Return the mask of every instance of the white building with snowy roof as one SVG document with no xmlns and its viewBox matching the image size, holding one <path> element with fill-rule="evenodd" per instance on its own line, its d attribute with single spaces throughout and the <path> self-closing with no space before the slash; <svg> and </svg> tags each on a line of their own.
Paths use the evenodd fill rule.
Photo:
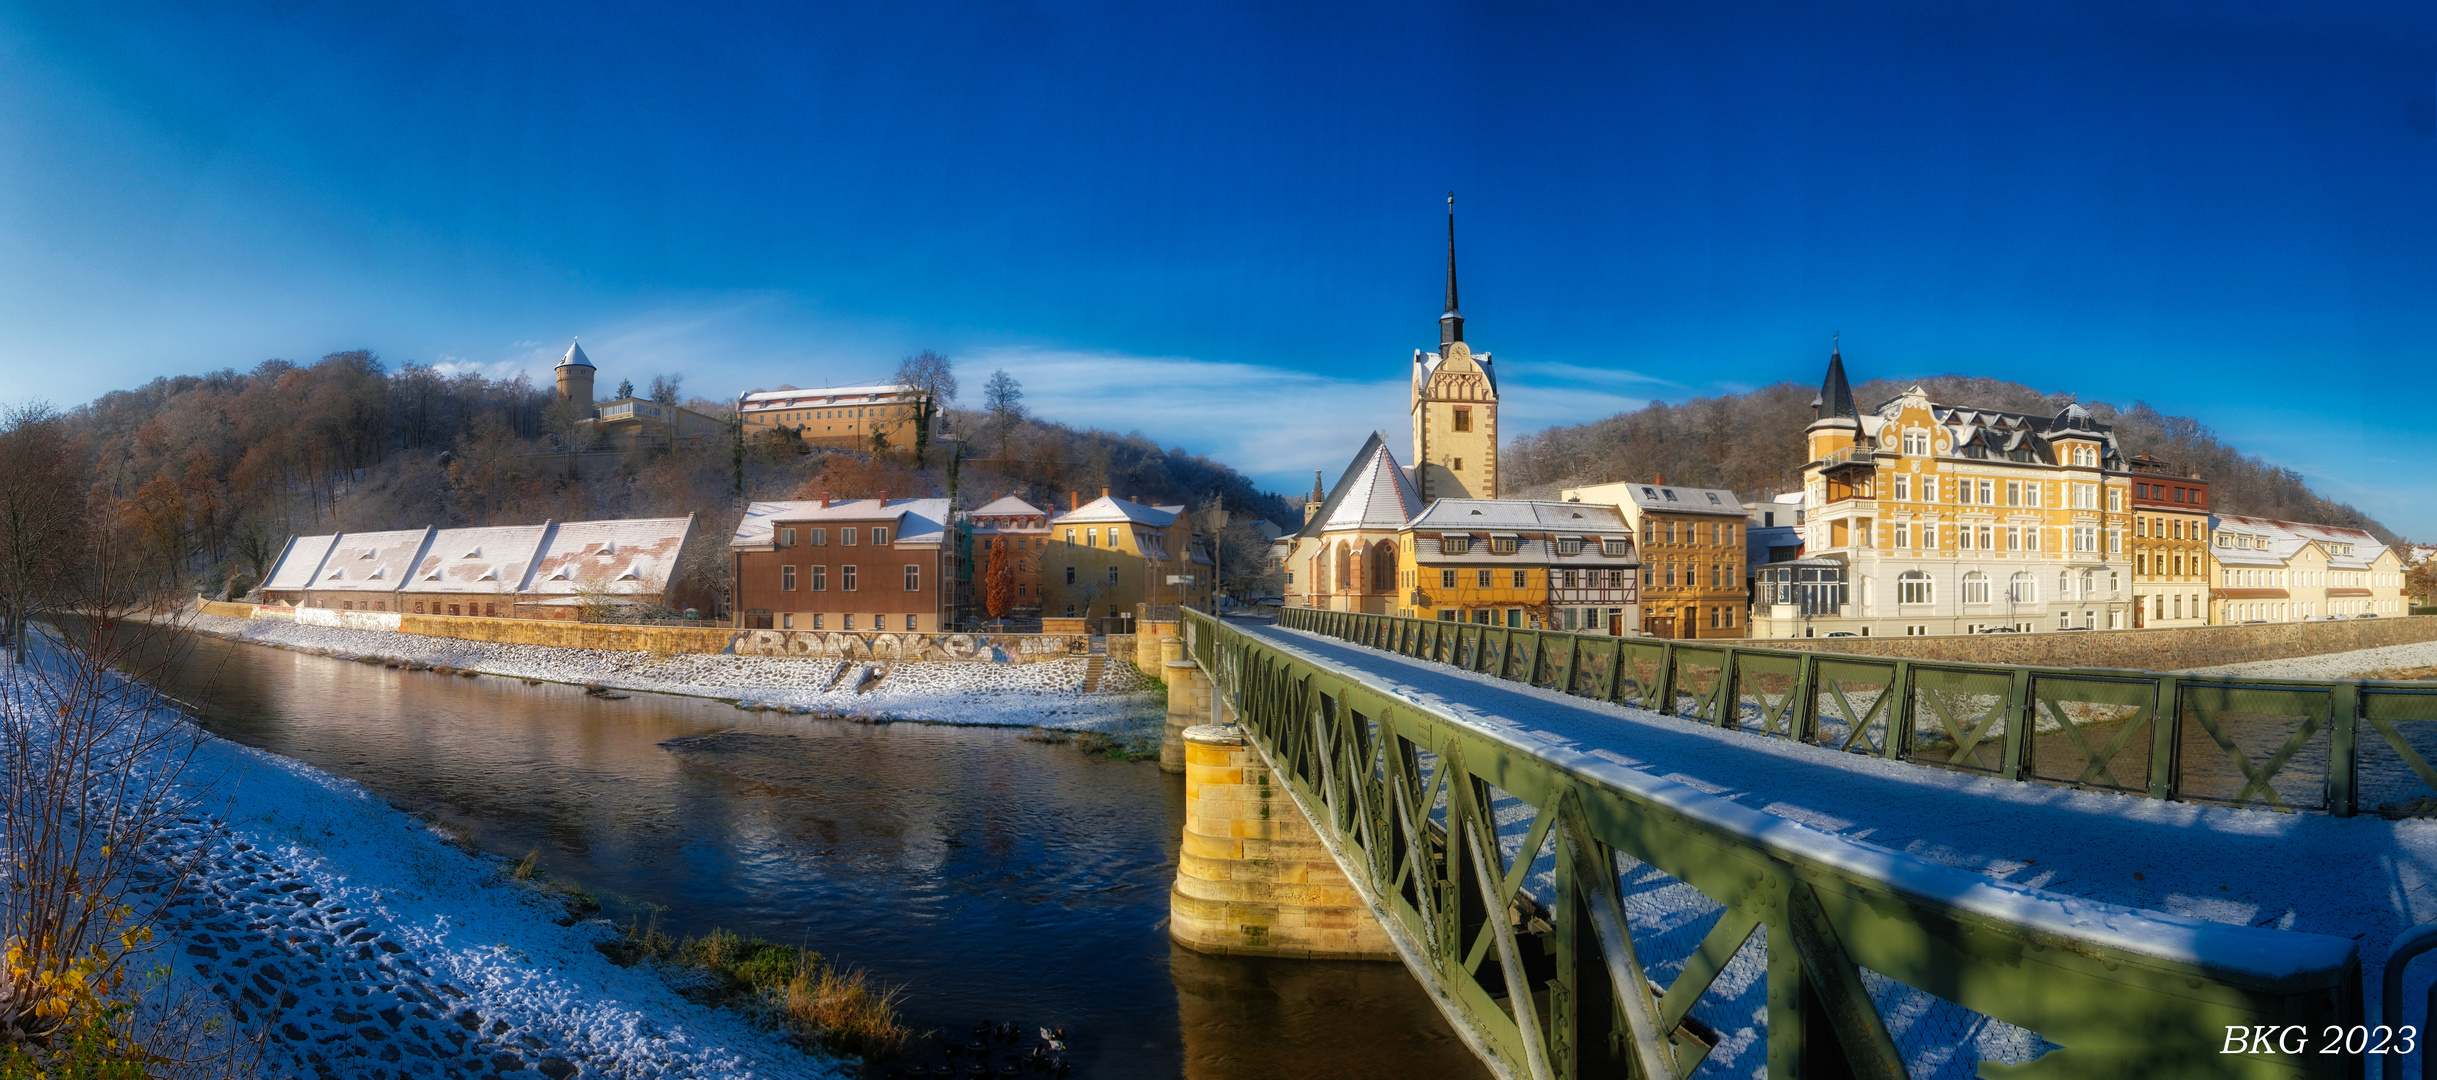
<svg viewBox="0 0 2437 1080">
<path fill-rule="evenodd" d="M 702 542 L 691 517 L 550 523 L 540 525 L 408 530 L 293 537 L 284 547 L 261 592 L 265 603 L 295 607 L 432 615 L 574 619 L 590 607 L 693 609 L 710 615 L 711 599 L 683 570 Z"/>
<path fill-rule="evenodd" d="M 2293 622 L 2332 618 L 2395 617 L 2410 614 L 2405 591 L 2403 556 L 2364 530 L 2221 513 L 2210 518 L 2211 620 L 2218 623 Z"/>
</svg>

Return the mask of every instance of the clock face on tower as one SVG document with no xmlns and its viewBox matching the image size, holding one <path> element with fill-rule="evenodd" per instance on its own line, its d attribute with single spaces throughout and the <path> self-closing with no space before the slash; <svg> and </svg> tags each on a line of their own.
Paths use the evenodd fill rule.
<svg viewBox="0 0 2437 1080">
<path fill-rule="evenodd" d="M 1470 361 L 1470 351 L 1467 344 L 1461 341 L 1451 343 L 1448 347 L 1447 358 L 1451 360 L 1461 359 L 1466 361 Z"/>
</svg>

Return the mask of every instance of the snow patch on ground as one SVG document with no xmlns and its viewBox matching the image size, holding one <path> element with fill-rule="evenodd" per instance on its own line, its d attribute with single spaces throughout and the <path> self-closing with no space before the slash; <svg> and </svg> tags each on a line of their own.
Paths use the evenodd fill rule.
<svg viewBox="0 0 2437 1080">
<path fill-rule="evenodd" d="M 1165 700 L 1156 683 L 1122 660 L 1108 657 L 1098 692 L 1084 694 L 1088 659 L 1076 657 L 1026 664 L 978 662 L 907 662 L 697 654 L 654 655 L 650 653 L 480 642 L 450 638 L 196 614 L 189 625 L 214 636 L 323 653 L 347 659 L 371 659 L 614 689 L 734 700 L 744 707 L 875 719 L 1105 731 L 1131 730 L 1164 713 Z"/>
<path fill-rule="evenodd" d="M 2305 657 L 2242 663 L 2190 669 L 2182 674 L 2229 675 L 2284 679 L 2349 679 L 2376 670 L 2437 666 L 2437 640 Z"/>
<path fill-rule="evenodd" d="M 180 981 L 209 987 L 244 1028 L 266 1038 L 259 1075 L 278 1079 L 472 1077 L 530 1070 L 543 1077 L 695 1078 L 829 1078 L 853 1075 L 837 1061 L 805 1054 L 741 1016 L 685 1001 L 655 968 L 619 968 L 593 946 L 615 934 L 600 922 L 564 926 L 563 907 L 539 890 L 512 882 L 496 863 L 455 848 L 426 823 L 389 806 L 358 784 L 272 754 L 202 733 L 184 782 L 198 810 L 156 840 L 152 865 L 194 864 L 190 887 L 164 906 L 151 962 L 174 966 Z M 0 666 L 0 678 L 22 677 Z"/>
</svg>

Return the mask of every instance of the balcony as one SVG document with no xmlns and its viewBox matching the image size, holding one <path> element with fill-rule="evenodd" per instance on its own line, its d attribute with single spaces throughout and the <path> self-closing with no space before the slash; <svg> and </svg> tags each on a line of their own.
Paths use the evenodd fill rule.
<svg viewBox="0 0 2437 1080">
<path fill-rule="evenodd" d="M 1854 469 L 1868 469 L 1874 467 L 1874 448 L 1864 444 L 1857 444 L 1832 450 L 1816 463 L 1824 474 Z"/>
</svg>

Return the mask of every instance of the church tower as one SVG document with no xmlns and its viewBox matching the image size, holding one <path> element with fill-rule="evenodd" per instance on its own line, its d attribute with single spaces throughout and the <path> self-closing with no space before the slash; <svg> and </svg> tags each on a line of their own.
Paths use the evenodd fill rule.
<svg viewBox="0 0 2437 1080">
<path fill-rule="evenodd" d="M 575 402 L 579 406 L 589 409 L 593 404 L 595 368 L 577 343 L 571 343 L 571 347 L 555 370 L 558 393 L 561 398 Z"/>
<path fill-rule="evenodd" d="M 1415 485 L 1424 504 L 1442 498 L 1495 498 L 1497 493 L 1497 391 L 1489 353 L 1473 353 L 1464 339 L 1457 289 L 1452 193 L 1448 198 L 1448 256 L 1444 312 L 1440 318 L 1441 341 L 1437 350 L 1415 350 L 1410 398 Z"/>
</svg>

